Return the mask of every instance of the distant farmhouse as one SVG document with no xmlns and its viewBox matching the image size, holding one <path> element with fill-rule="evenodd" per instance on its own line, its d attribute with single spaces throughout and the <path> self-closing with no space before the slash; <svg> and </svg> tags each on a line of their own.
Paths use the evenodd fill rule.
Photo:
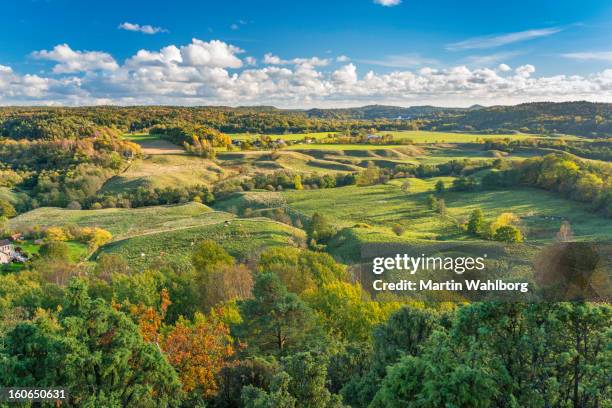
<svg viewBox="0 0 612 408">
<path fill-rule="evenodd" d="M 13 260 L 15 251 L 14 252 L 14 247 L 12 243 L 7 239 L 3 239 L 5 240 L 0 240 L 0 264 L 7 264 L 11 262 Z"/>
<path fill-rule="evenodd" d="M 8 264 L 14 261 L 17 262 L 24 262 L 28 260 L 28 258 L 26 254 L 22 252 L 20 248 L 15 248 L 9 239 L 0 240 L 0 264 Z"/>
</svg>

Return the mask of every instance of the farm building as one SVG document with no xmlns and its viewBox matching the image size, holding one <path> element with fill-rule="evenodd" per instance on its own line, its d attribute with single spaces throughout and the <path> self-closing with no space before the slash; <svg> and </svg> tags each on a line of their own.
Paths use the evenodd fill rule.
<svg viewBox="0 0 612 408">
<path fill-rule="evenodd" d="M 12 244 L 8 239 L 3 239 L 5 240 L 0 240 L 0 264 L 6 264 L 11 262 L 14 256 L 14 248 Z"/>
</svg>

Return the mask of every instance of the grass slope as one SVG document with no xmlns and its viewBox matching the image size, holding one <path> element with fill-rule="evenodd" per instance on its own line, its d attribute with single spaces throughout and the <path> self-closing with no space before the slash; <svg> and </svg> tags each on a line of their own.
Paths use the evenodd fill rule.
<svg viewBox="0 0 612 408">
<path fill-rule="evenodd" d="M 143 159 L 135 159 L 123 173 L 108 180 L 101 189 L 104 192 L 119 192 L 140 187 L 155 188 L 163 188 L 181 186 L 192 186 L 210 184 L 217 180 L 224 171 L 214 162 L 197 157 L 183 154 L 174 154 L 167 153 L 163 154 L 151 155 Z"/>
<path fill-rule="evenodd" d="M 44 207 L 22 214 L 8 221 L 8 226 L 12 229 L 23 229 L 36 225 L 43 226 L 68 225 L 72 224 L 82 226 L 97 226 L 110 231 L 115 239 L 120 239 L 131 236 L 171 229 L 200 225 L 210 221 L 210 214 L 217 214 L 217 217 L 223 220 L 231 218 L 231 214 L 221 214 L 214 212 L 207 206 L 197 203 L 189 203 L 180 205 L 166 206 L 157 206 L 132 209 L 115 208 L 96 210 L 73 210 Z"/>
<path fill-rule="evenodd" d="M 189 264 L 194 245 L 203 239 L 211 239 L 220 244 L 232 255 L 240 259 L 244 259 L 254 255 L 266 248 L 273 246 L 294 246 L 304 241 L 304 232 L 293 227 L 263 218 L 247 219 L 234 219 L 226 223 L 223 218 L 218 218 L 216 222 L 212 222 L 208 225 L 189 227 L 168 231 L 137 236 L 122 240 L 116 241 L 101 248 L 98 255 L 102 253 L 118 254 L 137 268 L 144 268 L 162 259 L 169 259 L 180 264 Z M 216 216 L 218 212 L 210 215 Z"/>
</svg>

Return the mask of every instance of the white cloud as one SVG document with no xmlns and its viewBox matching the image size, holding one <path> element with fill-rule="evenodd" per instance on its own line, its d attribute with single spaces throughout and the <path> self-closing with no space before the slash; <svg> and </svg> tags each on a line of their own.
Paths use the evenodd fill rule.
<svg viewBox="0 0 612 408">
<path fill-rule="evenodd" d="M 362 59 L 356 60 L 359 62 L 373 65 L 396 68 L 411 68 L 416 66 L 429 64 L 431 65 L 435 65 L 438 63 L 435 59 L 427 58 L 421 56 L 417 54 L 409 54 L 405 55 L 390 55 L 380 59 Z"/>
<path fill-rule="evenodd" d="M 273 65 L 286 65 L 293 64 L 298 65 L 321 66 L 325 66 L 329 64 L 329 60 L 316 57 L 306 58 L 295 58 L 291 60 L 285 60 L 271 53 L 266 53 L 263 60 L 264 64 Z"/>
<path fill-rule="evenodd" d="M 184 64 L 195 66 L 204 66 L 226 68 L 240 68 L 243 62 L 235 55 L 243 52 L 240 48 L 233 46 L 218 40 L 213 40 L 209 42 L 205 42 L 194 38 L 191 44 L 180 47 L 180 51 Z"/>
<path fill-rule="evenodd" d="M 350 61 L 350 58 L 348 56 L 344 55 L 339 55 L 341 56 L 336 57 L 336 61 L 339 62 L 346 62 Z"/>
<path fill-rule="evenodd" d="M 142 25 L 134 23 L 124 22 L 118 26 L 119 29 L 136 32 L 140 32 L 146 34 L 152 35 L 154 34 L 168 32 L 168 30 L 160 27 L 156 27 L 149 25 Z"/>
<path fill-rule="evenodd" d="M 514 51 L 510 52 L 502 52 L 484 55 L 476 55 L 470 56 L 465 59 L 470 65 L 481 66 L 489 66 L 494 65 L 502 61 L 510 59 L 523 53 L 520 51 Z"/>
<path fill-rule="evenodd" d="M 230 25 L 230 28 L 233 30 L 237 30 L 239 29 L 239 25 L 235 23 L 234 23 Z"/>
<path fill-rule="evenodd" d="M 532 65 L 528 64 L 517 67 L 514 72 L 519 76 L 527 78 L 528 77 L 533 73 L 535 72 L 535 67 Z"/>
<path fill-rule="evenodd" d="M 587 61 L 588 60 L 594 60 L 601 61 L 612 62 L 612 51 L 600 51 L 596 52 L 581 52 L 569 53 L 561 54 L 562 57 L 577 60 Z"/>
<path fill-rule="evenodd" d="M 349 85 L 357 83 L 358 78 L 356 70 L 356 66 L 351 63 L 344 66 L 333 72 L 332 77 L 333 81 L 337 83 L 344 84 L 349 84 Z"/>
<path fill-rule="evenodd" d="M 32 56 L 39 59 L 43 59 L 57 62 L 58 64 L 53 67 L 53 72 L 58 74 L 65 73 L 84 72 L 96 70 L 103 70 L 112 71 L 117 69 L 118 65 L 112 56 L 107 53 L 96 51 L 74 51 L 66 44 L 56 45 L 51 51 L 44 50 L 32 52 Z"/>
<path fill-rule="evenodd" d="M 257 59 L 251 56 L 248 56 L 244 58 L 244 61 L 246 65 L 253 66 L 257 64 Z"/>
<path fill-rule="evenodd" d="M 113 104 L 132 105 L 136 104 L 225 105 L 270 104 L 282 107 L 341 106 L 375 103 L 406 105 L 420 104 L 457 105 L 514 103 L 539 100 L 553 101 L 586 99 L 612 102 L 612 69 L 589 75 L 570 75 L 536 76 L 535 66 L 528 64 L 513 69 L 502 63 L 495 68 L 473 68 L 463 65 L 443 69 L 426 65 L 415 69 L 399 67 L 390 72 L 380 73 L 373 70 L 361 74 L 357 63 L 347 63 L 334 70 L 326 69 L 327 60 L 316 57 L 284 60 L 272 54 L 266 54 L 264 67 L 252 66 L 256 61 L 250 57 L 240 58 L 240 48 L 218 40 L 206 42 L 194 38 L 189 44 L 168 46 L 157 50 L 140 50 L 119 65 L 107 53 L 93 52 L 102 58 L 93 59 L 89 51 L 74 51 L 62 44 L 51 51 L 40 51 L 37 56 L 58 62 L 53 75 L 45 76 L 19 74 L 6 65 L 0 65 L 0 104 Z"/>
<path fill-rule="evenodd" d="M 459 42 L 448 44 L 446 48 L 453 51 L 471 49 L 477 49 L 492 48 L 514 43 L 552 35 L 560 32 L 564 29 L 560 27 L 551 27 L 553 28 L 534 29 L 523 31 L 496 35 L 476 37 L 470 38 Z"/>
<path fill-rule="evenodd" d="M 391 7 L 399 5 L 401 2 L 401 0 L 374 0 L 374 3 L 377 4 L 387 7 Z"/>
<path fill-rule="evenodd" d="M 266 64 L 271 65 L 281 65 L 288 64 L 288 61 L 283 60 L 279 57 L 270 53 L 266 53 L 264 56 L 263 62 Z"/>
</svg>

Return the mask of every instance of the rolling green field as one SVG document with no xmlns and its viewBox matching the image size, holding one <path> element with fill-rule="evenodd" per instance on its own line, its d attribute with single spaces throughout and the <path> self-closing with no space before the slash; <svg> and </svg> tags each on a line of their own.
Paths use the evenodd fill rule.
<svg viewBox="0 0 612 408">
<path fill-rule="evenodd" d="M 113 208 L 97 210 L 71 210 L 59 208 L 41 208 L 30 211 L 10 220 L 8 224 L 10 229 L 22 229 L 37 225 L 44 227 L 62 225 L 77 225 L 83 227 L 99 227 L 110 231 L 115 239 L 121 239 L 131 236 L 184 227 L 195 226 L 210 223 L 212 218 L 216 223 L 231 218 L 231 214 L 216 213 L 205 205 L 197 203 L 188 203 L 183 205 L 165 206 L 156 206 L 133 209 Z"/>
<path fill-rule="evenodd" d="M 337 132 L 313 132 L 311 133 L 282 134 L 273 134 L 265 135 L 271 137 L 274 139 L 279 138 L 283 140 L 292 141 L 301 140 L 307 137 L 317 139 L 317 140 L 326 138 L 330 134 L 334 134 Z M 231 133 L 227 134 L 233 139 L 238 140 L 244 140 L 255 139 L 262 135 L 258 134 L 246 133 Z"/>
<path fill-rule="evenodd" d="M 266 248 L 277 246 L 297 246 L 305 241 L 305 235 L 302 230 L 264 218 L 246 219 L 235 219 L 224 222 L 228 218 L 217 217 L 218 213 L 213 213 L 217 222 L 207 225 L 188 227 L 168 231 L 145 234 L 122 240 L 116 241 L 101 248 L 98 255 L 104 253 L 120 255 L 132 265 L 143 268 L 162 259 L 169 259 L 179 264 L 188 264 L 195 244 L 201 240 L 210 239 L 220 244 L 232 255 L 242 260 L 255 255 Z"/>
<path fill-rule="evenodd" d="M 381 131 L 374 133 L 379 135 L 386 134 L 392 134 L 396 140 L 409 139 L 418 144 L 457 143 L 475 143 L 487 139 L 499 139 L 508 138 L 522 140 L 530 138 L 549 138 L 553 136 L 545 136 L 529 134 L 481 134 L 429 131 Z M 315 132 L 315 133 L 281 134 L 270 134 L 264 136 L 269 136 L 274 139 L 278 138 L 287 141 L 297 141 L 302 140 L 307 137 L 319 140 L 324 139 L 330 134 L 335 134 L 338 132 Z M 246 140 L 259 138 L 260 134 L 239 133 L 229 134 L 232 139 L 239 140 Z M 588 140 L 576 136 L 564 135 L 563 138 L 569 140 Z"/>
<path fill-rule="evenodd" d="M 358 247 L 364 244 L 380 242 L 392 242 L 408 244 L 419 247 L 447 242 L 473 242 L 479 245 L 504 245 L 480 240 L 467 235 L 457 224 L 466 221 L 473 209 L 482 208 L 486 221 L 492 221 L 503 212 L 510 212 L 519 217 L 519 226 L 525 232 L 527 245 L 539 246 L 552 242 L 563 220 L 570 221 L 576 240 L 612 241 L 612 220 L 606 220 L 589 211 L 587 206 L 561 198 L 557 195 L 539 189 L 527 188 L 478 192 L 447 192 L 443 194 L 448 211 L 447 216 L 441 216 L 427 206 L 426 198 L 432 191 L 436 182 L 441 180 L 448 186 L 452 184 L 453 177 L 439 177 L 423 180 L 414 178 L 393 180 L 389 184 L 364 187 L 351 186 L 329 189 L 274 192 L 255 192 L 241 193 L 217 204 L 219 208 L 234 208 L 240 212 L 247 208 L 263 209 L 283 207 L 290 214 L 307 219 L 316 212 L 324 215 L 339 228 L 346 231 L 329 247 L 334 255 L 355 258 Z M 392 232 L 391 227 L 396 224 L 402 225 L 406 231 L 399 237 Z M 402 191 L 401 186 L 407 179 L 410 184 L 409 192 Z"/>
<path fill-rule="evenodd" d="M 168 187 L 206 185 L 218 180 L 220 174 L 224 172 L 220 167 L 213 162 L 201 158 L 180 153 L 181 154 L 164 154 L 152 155 L 143 159 L 136 159 L 120 174 L 109 179 L 102 188 L 101 192 L 117 192 L 141 187 L 154 188 L 164 188 Z"/>
<path fill-rule="evenodd" d="M 590 212 L 587 206 L 542 190 L 522 187 L 509 190 L 469 192 L 444 192 L 447 214 L 443 217 L 428 207 L 427 198 L 439 180 L 451 187 L 453 177 L 438 177 L 427 179 L 396 179 L 386 184 L 366 187 L 351 186 L 320 190 L 287 190 L 280 192 L 257 191 L 236 193 L 215 203 L 214 209 L 197 203 L 129 209 L 71 210 L 56 208 L 37 208 L 8 221 L 9 229 L 26 229 L 32 226 L 76 225 L 101 227 L 113 233 L 113 241 L 100 249 L 98 253 L 118 253 L 142 268 L 161 258 L 171 258 L 181 262 L 188 262 L 193 243 L 208 238 L 220 242 L 234 255 L 244 258 L 267 246 L 303 244 L 305 231 L 272 220 L 270 209 L 284 208 L 292 220 L 300 219 L 304 226 L 315 212 L 325 215 L 340 231 L 327 248 L 337 258 L 352 262 L 358 259 L 360 247 L 372 244 L 392 244 L 435 250 L 441 245 L 447 249 L 449 244 L 485 246 L 492 252 L 518 251 L 517 259 L 530 256 L 536 248 L 551 242 L 564 219 L 569 221 L 577 240 L 612 241 L 612 221 Z M 371 162 L 381 167 L 392 167 L 398 164 L 437 164 L 464 159 L 491 161 L 498 158 L 517 160 L 547 153 L 537 149 L 523 150 L 518 154 L 483 150 L 481 141 L 486 138 L 528 138 L 532 135 L 481 135 L 450 133 L 405 131 L 392 133 L 399 138 L 411 138 L 415 145 L 363 145 L 302 144 L 275 151 L 220 151 L 216 160 L 207 160 L 185 154 L 181 148 L 149 134 L 129 134 L 124 137 L 142 146 L 144 157 L 133 160 L 125 170 L 105 183 L 101 192 L 117 193 L 138 187 L 157 188 L 213 184 L 222 179 L 286 170 L 303 173 L 331 174 L 359 172 Z M 519 226 L 527 238 L 525 244 L 511 246 L 474 238 L 459 227 L 476 207 L 482 209 L 487 221 L 492 221 L 503 212 L 510 212 L 519 217 Z M 328 133 L 280 135 L 296 141 L 306 136 L 322 139 Z M 242 219 L 233 214 L 243 214 L 248 207 L 256 218 Z M 14 192 L 1 187 L 0 197 L 14 198 Z M 393 233 L 392 228 L 397 223 L 405 229 L 400 237 Z M 400 187 L 407 181 L 411 184 L 407 193 Z M 242 134 L 231 137 L 241 138 L 254 136 Z"/>
</svg>

